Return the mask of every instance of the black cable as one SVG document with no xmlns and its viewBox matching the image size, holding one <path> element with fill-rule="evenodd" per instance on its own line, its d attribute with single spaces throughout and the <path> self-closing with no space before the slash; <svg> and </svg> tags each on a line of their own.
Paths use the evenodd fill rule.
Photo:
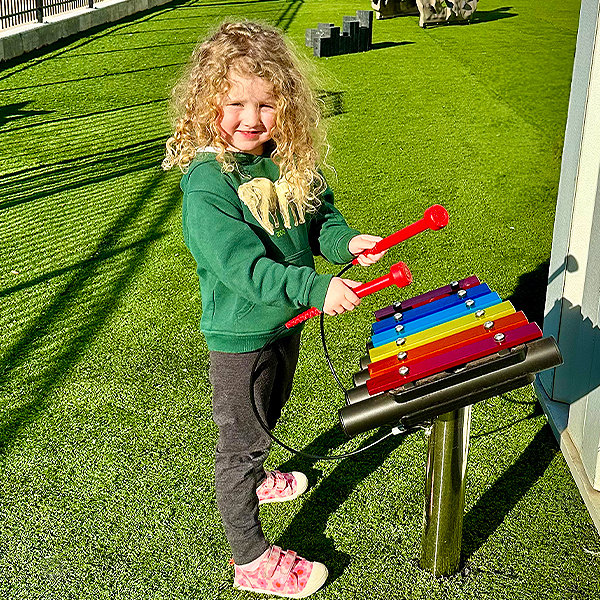
<svg viewBox="0 0 600 600">
<path fill-rule="evenodd" d="M 344 386 L 339 378 L 329 354 L 325 338 L 324 323 L 324 312 L 321 312 L 320 317 L 320 331 L 321 341 L 324 353 L 325 359 L 332 374 L 336 382 L 346 398 L 347 398 L 347 390 Z M 340 277 L 354 265 L 350 261 L 335 277 Z"/>
<path fill-rule="evenodd" d="M 339 460 L 354 456 L 363 452 L 377 445 L 392 436 L 402 432 L 396 428 L 366 446 L 350 452 L 326 456 L 314 455 L 301 450 L 295 449 L 283 442 L 274 435 L 268 426 L 263 420 L 257 408 L 254 393 L 255 376 L 260 359 L 267 347 L 278 339 L 281 335 L 287 331 L 286 325 L 281 325 L 274 333 L 260 350 L 257 355 L 252 367 L 250 379 L 250 386 L 249 390 L 251 405 L 253 411 L 258 422 L 261 427 L 273 441 L 291 453 L 301 455 L 312 460 Z M 321 313 L 321 338 L 327 362 L 332 373 L 338 384 L 345 393 L 347 392 L 340 381 L 334 368 L 328 353 L 325 341 L 324 330 L 324 313 Z M 344 273 L 353 265 L 349 262 L 340 272 L 336 277 L 340 277 Z"/>
</svg>

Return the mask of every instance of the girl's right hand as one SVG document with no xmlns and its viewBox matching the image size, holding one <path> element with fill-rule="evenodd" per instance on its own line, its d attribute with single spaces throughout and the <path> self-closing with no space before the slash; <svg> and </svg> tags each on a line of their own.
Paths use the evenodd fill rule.
<svg viewBox="0 0 600 600">
<path fill-rule="evenodd" d="M 330 316 L 334 316 L 353 309 L 360 304 L 360 298 L 351 289 L 362 284 L 349 279 L 343 279 L 335 276 L 330 282 L 325 299 L 323 311 Z"/>
</svg>

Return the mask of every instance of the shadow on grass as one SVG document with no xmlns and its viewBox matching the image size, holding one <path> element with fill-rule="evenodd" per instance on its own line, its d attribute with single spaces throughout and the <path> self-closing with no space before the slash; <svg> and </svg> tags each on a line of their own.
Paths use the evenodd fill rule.
<svg viewBox="0 0 600 600">
<path fill-rule="evenodd" d="M 137 240 L 133 243 L 120 247 L 101 252 L 89 258 L 72 265 L 67 266 L 51 271 L 33 279 L 8 288 L 0 289 L 0 298 L 7 297 L 14 293 L 46 283 L 57 277 L 61 277 L 70 272 L 79 272 L 83 269 L 87 269 L 95 263 L 102 261 L 113 260 L 120 254 L 143 249 L 147 245 L 163 237 L 165 234 L 156 232 L 146 237 Z"/>
<path fill-rule="evenodd" d="M 187 0 L 174 0 L 160 6 L 144 10 L 119 20 L 103 24 L 63 38 L 51 44 L 8 60 L 2 63 L 2 70 L 9 71 L 0 76 L 0 81 L 7 79 L 29 67 L 38 65 L 50 59 L 58 58 L 84 47 L 102 38 L 112 35 L 118 35 L 118 31 L 128 28 L 134 23 L 141 24 L 155 19 L 158 15 L 188 6 L 195 10 L 202 10 L 213 7 L 222 7 L 238 5 L 243 6 L 262 3 L 273 3 L 273 0 L 239 0 L 231 2 L 220 2 L 197 5 Z M 273 23 L 285 31 L 289 28 L 304 3 L 304 0 L 288 0 L 278 15 L 271 19 Z"/>
<path fill-rule="evenodd" d="M 189 47 L 191 51 L 195 44 L 195 42 L 171 42 L 167 43 L 160 43 L 144 46 L 137 46 L 116 48 L 91 52 L 77 52 L 76 57 L 93 56 L 95 57 L 103 55 L 119 53 L 126 53 L 134 51 L 137 52 L 145 50 L 151 50 L 159 48 L 171 48 L 181 46 Z M 53 56 L 53 60 L 69 59 L 73 57 L 61 55 Z"/>
<path fill-rule="evenodd" d="M 285 31 L 287 31 L 295 19 L 299 11 L 302 7 L 304 3 L 304 0 L 289 0 L 288 5 L 281 13 L 274 22 L 275 25 Z"/>
<path fill-rule="evenodd" d="M 11 124 L 21 119 L 36 116 L 49 114 L 54 111 L 41 110 L 27 110 L 26 106 L 32 102 L 30 101 L 16 103 L 5 105 L 0 107 L 0 128 L 7 124 Z"/>
<path fill-rule="evenodd" d="M 413 44 L 416 42 L 406 41 L 400 42 L 381 42 L 373 43 L 370 50 L 378 50 L 395 47 L 409 45 Z"/>
<path fill-rule="evenodd" d="M 158 137 L 132 144 L 113 150 L 85 155 L 10 173 L 0 177 L 4 199 L 0 201 L 0 211 L 23 204 L 46 198 L 50 195 L 85 187 L 97 183 L 114 179 L 120 176 L 152 168 L 157 169 L 164 154 L 164 137 Z"/>
<path fill-rule="evenodd" d="M 146 73 L 154 71 L 161 71 L 164 69 L 181 67 L 180 63 L 165 64 L 155 65 L 150 67 L 112 72 L 99 73 L 95 75 L 82 76 L 71 79 L 67 79 L 56 81 L 45 81 L 35 84 L 11 88 L 9 87 L 5 88 L 5 91 L 21 91 L 42 88 L 46 89 L 52 86 L 78 83 L 91 80 L 104 79 L 108 77 L 117 77 L 125 75 L 133 75 L 137 73 Z"/>
<path fill-rule="evenodd" d="M 164 103 L 168 102 L 169 98 L 158 98 L 160 99 L 151 100 L 134 104 L 86 113 L 53 119 L 46 119 L 24 125 L 20 125 L 16 127 L 10 126 L 11 133 L 21 130 L 27 130 L 39 127 L 46 127 L 49 125 L 57 123 L 68 123 L 79 120 L 102 115 L 106 115 L 148 106 L 159 103 Z M 19 118 L 28 117 L 43 114 L 47 114 L 51 111 L 27 111 L 18 114 Z M 3 124 L 0 115 L 0 129 Z M 7 119 L 9 123 L 14 119 Z"/>
<path fill-rule="evenodd" d="M 100 25 L 61 39 L 51 44 L 8 60 L 2 64 L 3 70 L 8 72 L 0 76 L 0 81 L 7 79 L 27 69 L 76 50 L 107 36 L 115 34 L 118 30 L 128 27 L 135 22 L 143 23 L 153 18 L 156 14 L 172 10 L 181 4 L 180 0 L 174 0 L 166 4 L 131 15 L 120 20 Z M 18 66 L 22 67 L 12 70 Z"/>
<path fill-rule="evenodd" d="M 310 497 L 295 516 L 276 543 L 285 548 L 292 548 L 302 556 L 315 557 L 326 563 L 330 573 L 330 582 L 341 575 L 350 562 L 350 556 L 336 549 L 333 542 L 326 534 L 326 528 L 329 517 L 346 501 L 357 485 L 381 466 L 392 451 L 399 447 L 404 438 L 400 436 L 394 436 L 385 440 L 375 448 L 357 456 L 341 460 L 333 470 L 319 482 L 320 471 L 314 467 L 314 461 L 298 455 L 290 459 L 278 467 L 283 471 L 299 470 L 307 474 L 310 486 L 316 486 L 312 492 Z M 335 448 L 339 448 L 347 439 L 340 429 L 336 427 L 320 435 L 303 450 L 311 454 L 326 455 Z M 380 431 L 375 433 L 363 442 L 363 447 L 385 435 Z M 338 453 L 345 452 L 341 448 Z"/>
<path fill-rule="evenodd" d="M 535 483 L 544 473 L 551 462 L 559 451 L 556 442 L 549 425 L 545 425 L 536 435 L 527 448 L 519 457 L 480 498 L 477 502 L 465 515 L 463 525 L 463 536 L 462 557 L 465 562 L 480 548 L 502 523 L 505 518 L 515 507 Z"/>
<path fill-rule="evenodd" d="M 532 271 L 521 275 L 513 294 L 507 300 L 511 301 L 515 308 L 524 312 L 530 322 L 535 322 L 542 328 L 544 321 L 545 302 L 547 285 L 566 272 L 571 273 L 576 272 L 579 268 L 578 262 L 573 255 L 567 255 L 562 265 L 551 274 L 549 274 L 549 260 L 545 261 Z"/>
<path fill-rule="evenodd" d="M 524 402 L 514 401 L 503 395 L 503 400 L 509 403 L 526 405 L 530 405 L 532 408 L 532 412 L 523 418 L 517 419 L 501 427 L 491 430 L 469 436 L 471 440 L 481 438 L 508 430 L 520 423 L 537 418 L 543 414 L 543 410 L 538 402 Z"/>
<path fill-rule="evenodd" d="M 327 118 L 345 113 L 344 104 L 344 97 L 345 93 L 342 91 L 335 91 L 317 90 L 317 97 L 321 106 L 321 113 L 323 118 Z"/>
<path fill-rule="evenodd" d="M 174 189 L 171 194 L 152 204 L 151 214 L 147 215 L 149 203 L 164 176 L 152 160 L 146 163 L 146 169 L 153 166 L 156 170 L 142 188 L 133 191 L 134 201 L 112 224 L 93 246 L 90 258 L 69 269 L 69 278 L 61 288 L 47 303 L 38 316 L 29 319 L 26 313 L 20 316 L 16 306 L 12 309 L 16 319 L 24 322 L 23 331 L 15 342 L 6 348 L 1 357 L 0 385 L 19 390 L 17 397 L 26 399 L 19 406 L 5 411 L 0 431 L 0 454 L 7 454 L 21 430 L 36 420 L 47 407 L 48 398 L 52 391 L 58 388 L 113 314 L 144 261 L 149 247 L 148 241 L 158 238 L 164 225 L 179 204 L 179 189 Z M 126 236 L 135 223 L 139 243 L 122 252 L 111 251 Z M 70 180 L 66 171 L 62 181 L 55 184 L 66 189 L 78 184 L 77 180 Z M 108 164 L 113 162 L 108 154 L 105 159 Z M 35 219 L 36 212 L 32 209 L 30 218 Z M 140 226 L 142 213 L 147 217 Z"/>
<path fill-rule="evenodd" d="M 477 10 L 474 14 L 472 19 L 471 24 L 481 23 L 494 21 L 518 16 L 518 14 L 508 12 L 514 7 L 501 7 L 496 9 L 488 11 L 483 11 Z"/>
</svg>

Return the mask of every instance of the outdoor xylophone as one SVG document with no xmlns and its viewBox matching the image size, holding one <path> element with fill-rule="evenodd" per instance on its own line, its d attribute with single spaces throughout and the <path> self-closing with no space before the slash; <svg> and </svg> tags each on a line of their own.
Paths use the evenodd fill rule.
<svg viewBox="0 0 600 600">
<path fill-rule="evenodd" d="M 361 370 L 354 375 L 355 387 L 347 392 L 347 405 L 339 410 L 340 423 L 347 435 L 352 436 L 387 424 L 407 430 L 431 421 L 426 472 L 425 506 L 421 556 L 421 566 L 437 576 L 453 574 L 459 570 L 466 466 L 468 452 L 471 404 L 532 383 L 536 373 L 561 364 L 563 359 L 553 338 L 543 338 L 541 329 L 506 301 L 473 276 L 377 311 L 370 341 L 367 345 L 369 354 L 361 360 Z"/>
<path fill-rule="evenodd" d="M 542 338 L 542 330 L 534 323 L 529 323 L 523 312 L 517 311 L 509 301 L 504 301 L 477 277 L 473 276 L 377 311 L 372 328 L 372 336 L 368 346 L 369 355 L 360 360 L 362 369 L 354 375 L 354 386 L 347 394 L 348 405 L 340 410 L 340 418 L 343 429 L 350 436 L 385 424 L 400 423 L 407 427 L 426 421 L 447 409 L 458 408 L 465 400 L 468 404 L 497 394 L 493 389 L 500 385 L 504 391 L 525 385 L 533 380 L 535 373 L 561 363 L 560 354 L 553 338 Z"/>
</svg>

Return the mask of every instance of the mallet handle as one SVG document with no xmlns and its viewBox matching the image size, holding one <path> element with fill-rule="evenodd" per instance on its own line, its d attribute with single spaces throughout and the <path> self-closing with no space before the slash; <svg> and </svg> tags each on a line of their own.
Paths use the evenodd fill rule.
<svg viewBox="0 0 600 600">
<path fill-rule="evenodd" d="M 399 287 L 403 287 L 409 285 L 412 281 L 412 275 L 409 269 L 405 263 L 401 262 L 395 264 L 390 268 L 390 272 L 386 275 L 360 285 L 352 289 L 358 297 L 363 297 L 395 284 Z M 304 312 L 285 323 L 285 327 L 289 329 L 321 313 L 319 309 L 313 307 Z"/>
<path fill-rule="evenodd" d="M 388 249 L 393 246 L 428 229 L 434 230 L 438 230 L 448 225 L 449 217 L 447 210 L 442 205 L 434 205 L 425 210 L 423 218 L 383 239 L 376 243 L 374 247 L 363 251 L 361 255 L 370 255 L 378 253 Z M 358 257 L 352 260 L 352 264 L 358 264 Z"/>
</svg>

